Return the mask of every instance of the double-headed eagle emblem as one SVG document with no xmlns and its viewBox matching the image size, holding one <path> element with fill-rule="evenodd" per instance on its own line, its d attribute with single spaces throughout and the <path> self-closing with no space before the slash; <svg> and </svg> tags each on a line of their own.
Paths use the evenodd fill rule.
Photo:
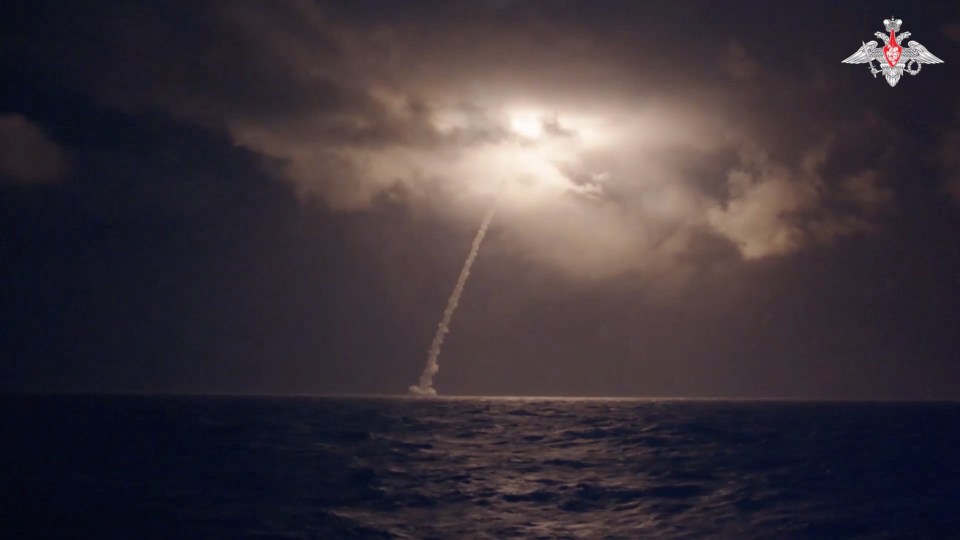
<svg viewBox="0 0 960 540">
<path fill-rule="evenodd" d="M 842 62 L 850 64 L 860 64 L 867 63 L 871 73 L 876 78 L 877 74 L 882 74 L 891 87 L 895 86 L 903 74 L 918 75 L 923 64 L 938 64 L 944 61 L 931 54 L 923 45 L 912 39 L 906 49 L 902 45 L 911 34 L 908 32 L 898 33 L 903 21 L 892 17 L 883 21 L 885 29 L 889 34 L 889 38 L 886 34 L 879 32 L 874 33 L 880 40 L 881 49 L 876 41 L 872 40 L 868 43 L 861 42 L 863 47 Z"/>
</svg>

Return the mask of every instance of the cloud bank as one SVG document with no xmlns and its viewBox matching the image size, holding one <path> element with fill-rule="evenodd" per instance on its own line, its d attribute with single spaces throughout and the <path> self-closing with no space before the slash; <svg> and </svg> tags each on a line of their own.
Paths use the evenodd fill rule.
<svg viewBox="0 0 960 540">
<path fill-rule="evenodd" d="M 593 280 L 633 273 L 684 273 L 719 256 L 751 260 L 785 256 L 807 247 L 870 231 L 894 199 L 875 168 L 847 169 L 833 157 L 832 133 L 815 130 L 826 118 L 843 121 L 844 109 L 824 106 L 809 114 L 784 105 L 825 91 L 807 71 L 792 77 L 771 71 L 739 41 L 724 38 L 725 61 L 717 64 L 700 52 L 718 37 L 692 33 L 685 47 L 655 48 L 671 37 L 652 24 L 638 37 L 637 26 L 668 16 L 696 21 L 698 7 L 630 7 L 623 16 L 583 25 L 573 8 L 541 9 L 535 4 L 457 2 L 431 7 L 320 5 L 305 0 L 272 4 L 244 2 L 130 6 L 99 13 L 60 7 L 50 16 L 77 20 L 64 26 L 81 45 L 65 51 L 55 40 L 28 54 L 65 57 L 64 80 L 114 106 L 129 110 L 161 110 L 183 120 L 225 130 L 236 144 L 263 156 L 264 164 L 303 198 L 343 212 L 360 212 L 393 203 L 446 220 L 475 222 L 500 182 L 508 182 L 495 229 L 517 253 L 574 278 Z M 97 41 L 83 35 L 83 24 L 94 19 L 108 29 Z M 78 60 L 100 67 L 97 78 L 69 68 Z"/>
</svg>

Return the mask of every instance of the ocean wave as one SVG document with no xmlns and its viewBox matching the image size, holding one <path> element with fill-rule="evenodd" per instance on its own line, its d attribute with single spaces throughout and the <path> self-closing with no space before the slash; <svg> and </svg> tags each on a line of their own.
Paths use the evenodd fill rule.
<svg viewBox="0 0 960 540">
<path fill-rule="evenodd" d="M 68 399 L 0 411 L 7 427 L 2 453 L 5 512 L 11 537 L 64 536 L 132 537 L 144 530 L 166 537 L 450 538 L 825 537 L 955 537 L 960 528 L 960 468 L 960 405 L 863 406 L 718 403 L 467 400 L 290 400 L 174 401 L 117 399 L 88 402 Z"/>
</svg>

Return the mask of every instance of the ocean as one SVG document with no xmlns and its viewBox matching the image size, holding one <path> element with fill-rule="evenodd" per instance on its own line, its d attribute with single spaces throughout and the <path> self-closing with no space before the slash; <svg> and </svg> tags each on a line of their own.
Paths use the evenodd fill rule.
<svg viewBox="0 0 960 540">
<path fill-rule="evenodd" d="M 2 514 L 0 529 L 4 538 L 362 538 L 378 539 L 545 538 L 960 538 L 960 403 L 817 402 L 468 398 L 442 399 L 271 397 L 8 396 L 0 398 Z"/>
</svg>

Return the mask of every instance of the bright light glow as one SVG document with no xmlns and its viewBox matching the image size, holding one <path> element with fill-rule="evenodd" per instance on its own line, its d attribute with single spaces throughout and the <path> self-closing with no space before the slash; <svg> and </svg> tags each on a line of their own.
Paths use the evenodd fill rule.
<svg viewBox="0 0 960 540">
<path fill-rule="evenodd" d="M 446 136 L 462 132 L 468 143 L 460 147 L 426 150 L 416 145 L 383 149 L 355 148 L 339 150 L 339 156 L 366 180 L 362 183 L 345 183 L 340 193 L 343 207 L 356 207 L 403 178 L 408 195 L 429 200 L 440 187 L 458 185 L 451 192 L 466 205 L 471 201 L 488 201 L 498 194 L 503 213 L 532 211 L 553 204 L 572 193 L 599 200 L 611 173 L 584 159 L 585 152 L 604 152 L 619 143 L 622 137 L 622 127 L 608 118 L 582 110 L 568 110 L 525 104 L 495 109 L 491 107 L 486 114 L 457 107 L 439 107 L 431 113 L 430 122 L 439 133 Z M 501 137 L 504 127 L 513 136 Z M 577 171 L 578 181 L 571 179 L 572 171 Z M 585 178 L 594 179 L 587 184 L 582 183 Z"/>
<path fill-rule="evenodd" d="M 522 136 L 533 139 L 539 138 L 542 134 L 543 130 L 543 123 L 541 118 L 534 114 L 530 113 L 516 113 L 511 115 L 510 120 L 511 129 Z"/>
</svg>

